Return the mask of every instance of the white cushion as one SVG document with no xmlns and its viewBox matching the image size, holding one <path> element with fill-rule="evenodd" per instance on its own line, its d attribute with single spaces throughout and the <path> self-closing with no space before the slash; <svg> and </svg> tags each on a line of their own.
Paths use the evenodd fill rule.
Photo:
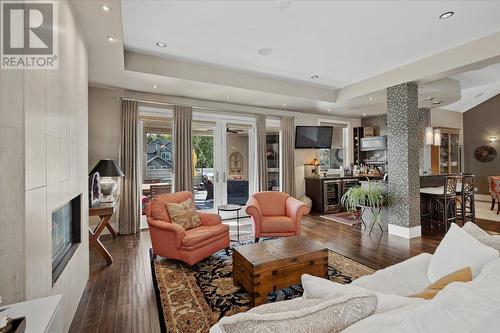
<svg viewBox="0 0 500 333">
<path fill-rule="evenodd" d="M 366 289 L 382 293 L 404 296 L 411 295 L 422 291 L 431 283 L 427 276 L 428 268 L 433 255 L 427 253 L 423 253 L 409 259 L 381 270 L 377 271 L 373 274 L 361 277 L 353 281 L 351 285 L 359 286 Z"/>
<path fill-rule="evenodd" d="M 417 303 L 424 300 L 423 299 L 411 298 L 390 294 L 378 293 L 359 286 L 355 286 L 351 284 L 340 284 L 329 280 L 306 274 L 304 274 L 301 279 L 303 290 L 304 288 L 303 299 L 336 299 L 340 297 L 355 297 L 359 296 L 372 295 L 377 297 L 377 306 L 375 311 L 376 313 L 389 311 Z"/>
<path fill-rule="evenodd" d="M 461 228 L 466 232 L 482 243 L 499 251 L 500 253 L 500 235 L 491 235 L 482 229 L 474 223 L 468 222 Z"/>
<path fill-rule="evenodd" d="M 480 272 L 483 266 L 488 262 L 494 259 L 498 258 L 498 251 L 483 244 L 463 230 L 453 222 L 449 230 L 437 248 L 430 262 L 427 274 L 429 281 L 433 283 L 442 277 L 454 272 L 465 267 L 471 267 L 473 277 L 477 276 Z"/>
</svg>

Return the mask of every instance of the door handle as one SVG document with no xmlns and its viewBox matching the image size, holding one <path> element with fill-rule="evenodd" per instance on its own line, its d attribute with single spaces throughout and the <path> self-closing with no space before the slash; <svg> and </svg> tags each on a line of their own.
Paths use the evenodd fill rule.
<svg viewBox="0 0 500 333">
<path fill-rule="evenodd" d="M 226 183 L 226 172 L 223 172 L 223 183 Z"/>
<path fill-rule="evenodd" d="M 216 171 L 215 176 L 215 182 L 218 183 L 219 181 L 219 173 L 220 172 Z"/>
</svg>

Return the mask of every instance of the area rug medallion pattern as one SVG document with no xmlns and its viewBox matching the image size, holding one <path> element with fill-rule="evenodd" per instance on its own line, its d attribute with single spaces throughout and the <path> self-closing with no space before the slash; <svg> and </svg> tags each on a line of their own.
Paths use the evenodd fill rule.
<svg viewBox="0 0 500 333">
<path fill-rule="evenodd" d="M 208 332 L 211 326 L 217 322 L 223 316 L 245 311 L 250 308 L 250 296 L 245 290 L 238 286 L 233 286 L 232 271 L 232 258 L 222 250 L 192 267 L 177 261 L 162 259 L 151 260 L 154 286 L 158 302 L 160 324 L 164 332 L 186 333 L 193 332 Z M 338 283 L 346 284 L 359 277 L 373 273 L 374 270 L 334 252 L 329 250 L 329 279 Z M 301 285 L 297 285 L 276 291 L 268 295 L 267 303 L 289 299 L 301 296 L 303 291 Z"/>
</svg>

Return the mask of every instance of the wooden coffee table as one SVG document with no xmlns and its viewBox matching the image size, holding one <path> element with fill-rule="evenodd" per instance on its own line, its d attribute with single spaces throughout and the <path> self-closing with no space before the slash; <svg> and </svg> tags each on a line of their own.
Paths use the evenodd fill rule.
<svg viewBox="0 0 500 333">
<path fill-rule="evenodd" d="M 237 247 L 233 249 L 233 279 L 235 284 L 239 284 L 251 294 L 253 307 L 267 302 L 267 293 L 283 288 L 300 283 L 302 274 L 308 274 L 326 278 L 328 267 L 328 249 L 322 245 L 299 236 L 294 236 Z"/>
</svg>

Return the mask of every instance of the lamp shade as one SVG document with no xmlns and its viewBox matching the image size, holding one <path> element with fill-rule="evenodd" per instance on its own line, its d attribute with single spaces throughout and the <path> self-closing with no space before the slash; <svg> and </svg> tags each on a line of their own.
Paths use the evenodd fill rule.
<svg viewBox="0 0 500 333">
<path fill-rule="evenodd" d="M 90 173 L 91 174 L 98 172 L 101 177 L 123 177 L 124 173 L 120 169 L 115 161 L 110 159 L 101 159 L 92 170 Z"/>
</svg>

